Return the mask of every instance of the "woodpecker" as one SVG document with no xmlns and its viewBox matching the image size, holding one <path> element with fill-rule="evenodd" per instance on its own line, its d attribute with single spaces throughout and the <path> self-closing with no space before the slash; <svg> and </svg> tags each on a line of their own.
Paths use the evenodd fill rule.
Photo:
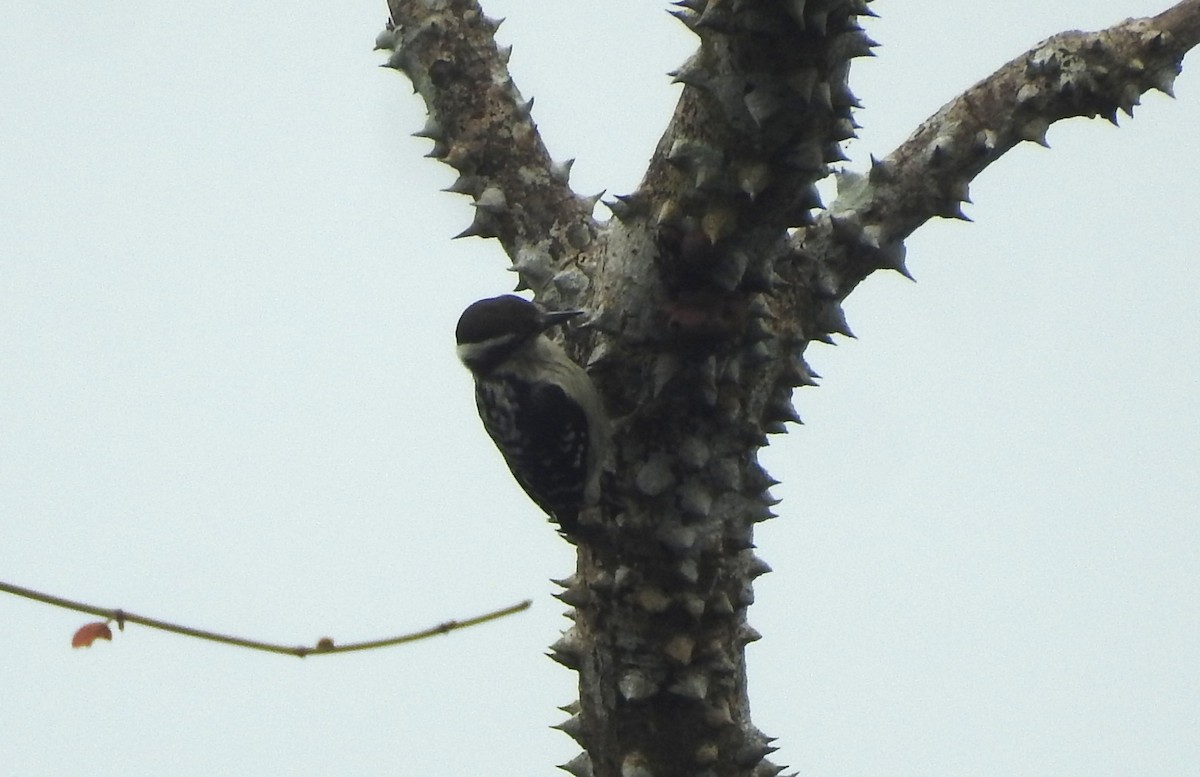
<svg viewBox="0 0 1200 777">
<path fill-rule="evenodd" d="M 477 301 L 464 310 L 456 327 L 457 355 L 474 377 L 477 410 L 486 430 L 505 459 L 511 473 L 530 498 L 569 536 L 579 532 L 579 511 L 597 502 L 600 476 L 609 438 L 608 423 L 598 391 L 585 370 L 569 358 L 560 346 L 547 337 L 545 331 L 583 313 L 578 310 L 547 312 L 521 297 L 506 295 Z"/>
</svg>

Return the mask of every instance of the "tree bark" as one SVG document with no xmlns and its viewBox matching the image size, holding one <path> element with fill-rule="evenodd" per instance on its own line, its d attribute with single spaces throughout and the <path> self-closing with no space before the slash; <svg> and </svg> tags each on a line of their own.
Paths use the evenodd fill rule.
<svg viewBox="0 0 1200 777">
<path fill-rule="evenodd" d="M 1066 117 L 1129 114 L 1145 90 L 1170 91 L 1184 54 L 1200 40 L 1200 0 L 1185 0 L 1157 17 L 1130 20 L 1096 33 L 1064 32 L 1032 48 L 947 104 L 863 176 L 840 171 L 838 198 L 824 209 L 814 185 L 844 158 L 840 142 L 854 135 L 856 100 L 848 84 L 851 61 L 875 47 L 857 23 L 870 0 L 682 0 L 673 13 L 700 39 L 697 53 L 671 74 L 685 89 L 637 191 L 606 202 L 615 218 L 601 224 L 591 216 L 597 198 L 576 195 L 568 185 L 569 164 L 551 160 L 493 36 L 496 26 L 473 0 L 389 0 L 391 22 L 377 43 L 427 102 L 432 153 L 460 173 L 451 190 L 474 198 L 476 217 L 459 236 L 497 237 L 511 258 L 521 284 L 549 308 L 585 307 L 590 324 L 567 333 L 567 347 L 598 383 L 617 428 L 601 506 L 581 517 L 591 529 L 559 597 L 572 608 L 573 624 L 552 647 L 551 657 L 579 673 L 580 697 L 561 726 L 585 751 L 563 767 L 577 777 L 772 776 L 782 770 L 768 760 L 772 740 L 752 726 L 743 647 L 759 637 L 746 619 L 756 577 L 770 569 L 753 551 L 753 525 L 773 516 L 772 479 L 757 463 L 757 450 L 798 418 L 791 402 L 794 388 L 816 383 L 802 356 L 808 343 L 851 334 L 840 303 L 869 273 L 882 268 L 906 273 L 904 239 L 932 216 L 961 218 L 971 179 L 1021 141 L 1044 143 L 1047 126 Z"/>
</svg>

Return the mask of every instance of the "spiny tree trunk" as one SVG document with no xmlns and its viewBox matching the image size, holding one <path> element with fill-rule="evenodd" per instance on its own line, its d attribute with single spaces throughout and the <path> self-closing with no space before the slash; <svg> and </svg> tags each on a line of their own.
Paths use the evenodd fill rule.
<svg viewBox="0 0 1200 777">
<path fill-rule="evenodd" d="M 389 0 L 392 21 L 377 43 L 391 53 L 386 64 L 407 74 L 428 106 L 433 155 L 459 172 L 452 190 L 474 198 L 476 217 L 460 236 L 498 238 L 525 288 L 549 308 L 583 307 L 592 313 L 591 325 L 569 334 L 568 348 L 598 381 L 616 425 L 615 451 L 600 507 L 585 517 L 593 527 L 559 598 L 573 608 L 574 625 L 551 648 L 554 658 L 579 673 L 580 697 L 561 726 L 585 751 L 563 767 L 577 776 L 666 777 L 670 775 L 776 775 L 770 739 L 751 724 L 743 647 L 760 636 L 746 621 L 755 577 L 770 569 L 753 553 L 753 525 L 773 516 L 772 479 L 757 463 L 757 451 L 798 417 L 791 403 L 794 388 L 815 383 L 802 355 L 809 342 L 850 334 L 840 303 L 870 272 L 883 269 L 906 273 L 904 239 L 933 216 L 961 218 L 971 179 L 1019 142 L 1043 142 L 1048 125 L 1065 117 L 1128 114 L 1147 89 L 1170 93 L 1184 54 L 1200 40 L 1200 0 L 1186 0 L 1154 18 L 1130 20 L 1098 33 L 1063 32 L 1018 57 L 940 109 L 891 154 L 871 161 L 867 175 L 840 172 L 838 198 L 824 208 L 813 185 L 844 159 L 840 143 L 854 135 L 856 100 L 848 85 L 850 62 L 875 47 L 858 24 L 870 0 L 681 0 L 673 12 L 700 40 L 696 53 L 671 75 L 686 86 L 638 190 L 605 203 L 616 217 L 601 223 L 592 217 L 597 198 L 577 195 L 568 185 L 569 164 L 551 160 L 493 36 L 496 26 L 473 0 Z"/>
</svg>

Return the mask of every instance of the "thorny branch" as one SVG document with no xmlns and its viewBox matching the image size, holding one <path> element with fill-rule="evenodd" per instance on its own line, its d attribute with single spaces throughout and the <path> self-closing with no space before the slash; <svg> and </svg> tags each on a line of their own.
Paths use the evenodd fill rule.
<svg viewBox="0 0 1200 777">
<path fill-rule="evenodd" d="M 428 155 L 454 168 L 459 175 L 447 191 L 471 196 L 477 210 L 473 222 L 456 237 L 498 238 L 526 283 L 540 286 L 548 279 L 531 256 L 549 256 L 555 265 L 586 262 L 599 247 L 595 240 L 598 227 L 590 215 L 600 195 L 580 198 L 567 184 L 572 160 L 553 162 L 532 119 L 533 99 L 524 99 L 508 72 L 507 63 L 511 49 L 499 49 L 493 37 L 501 22 L 487 18 L 475 2 L 421 3 L 389 0 L 390 23 L 375 45 L 391 52 L 385 66 L 406 73 L 428 108 L 428 123 L 415 134 L 435 143 Z"/>
<path fill-rule="evenodd" d="M 568 164 L 551 161 L 492 35 L 496 28 L 474 0 L 388 0 L 392 23 L 377 42 L 426 102 L 431 120 L 419 134 L 435 142 L 431 154 L 459 171 L 451 190 L 473 197 L 477 216 L 463 234 L 500 239 L 521 282 L 545 305 L 588 308 L 593 326 L 566 336 L 573 354 L 587 364 L 619 426 L 613 467 L 594 517 L 597 532 L 580 544 L 576 574 L 561 581 L 573 624 L 551 648 L 551 657 L 579 673 L 579 700 L 562 708 L 571 716 L 559 726 L 585 750 L 562 767 L 577 777 L 775 777 L 782 768 L 768 761 L 772 740 L 751 724 L 744 647 L 760 637 L 746 620 L 755 578 L 771 568 L 754 553 L 754 525 L 774 516 L 773 480 L 756 459 L 769 437 L 799 420 L 791 401 L 794 388 L 816 383 L 802 356 L 808 343 L 851 333 L 840 303 L 869 273 L 886 268 L 906 274 L 904 239 L 933 216 L 959 217 L 972 179 L 1020 141 L 1045 142 L 1046 127 L 1064 117 L 1127 114 L 1148 88 L 1169 92 L 1185 53 L 1200 42 L 1200 0 L 1185 0 L 1157 17 L 1128 21 L 1097 33 L 1070 32 L 1053 37 L 998 70 L 941 109 L 865 175 L 841 172 L 838 198 L 824 211 L 813 185 L 845 159 L 840 142 L 854 136 L 857 101 L 849 86 L 850 63 L 875 47 L 857 20 L 872 15 L 868 0 L 678 0 L 671 11 L 699 40 L 696 53 L 671 74 L 684 90 L 637 191 L 606 201 L 615 218 L 599 224 L 590 217 L 596 198 L 575 196 L 567 184 Z"/>
<path fill-rule="evenodd" d="M 1021 141 L 1045 144 L 1049 125 L 1066 118 L 1102 116 L 1116 125 L 1118 110 L 1131 116 L 1143 93 L 1154 88 L 1170 96 L 1185 54 L 1200 42 L 1200 0 L 1187 0 L 1154 17 L 1128 20 L 1098 32 L 1067 31 L 1047 39 L 965 91 L 928 119 L 903 143 L 883 160 L 874 160 L 867 178 L 843 177 L 840 195 L 816 226 L 795 240 L 800 250 L 821 258 L 827 283 L 838 297 L 844 297 L 870 272 L 881 267 L 905 271 L 901 241 L 933 216 L 964 218 L 959 204 L 968 200 L 968 185 L 976 176 Z"/>
</svg>

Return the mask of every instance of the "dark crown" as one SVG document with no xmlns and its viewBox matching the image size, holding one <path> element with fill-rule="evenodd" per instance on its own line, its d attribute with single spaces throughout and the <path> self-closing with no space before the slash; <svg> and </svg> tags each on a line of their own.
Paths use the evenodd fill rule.
<svg viewBox="0 0 1200 777">
<path fill-rule="evenodd" d="M 532 303 L 515 295 L 503 295 L 474 302 L 464 310 L 457 324 L 456 337 L 458 344 L 479 343 L 502 336 L 515 335 L 519 338 L 535 335 L 544 328 L 542 312 Z"/>
</svg>

